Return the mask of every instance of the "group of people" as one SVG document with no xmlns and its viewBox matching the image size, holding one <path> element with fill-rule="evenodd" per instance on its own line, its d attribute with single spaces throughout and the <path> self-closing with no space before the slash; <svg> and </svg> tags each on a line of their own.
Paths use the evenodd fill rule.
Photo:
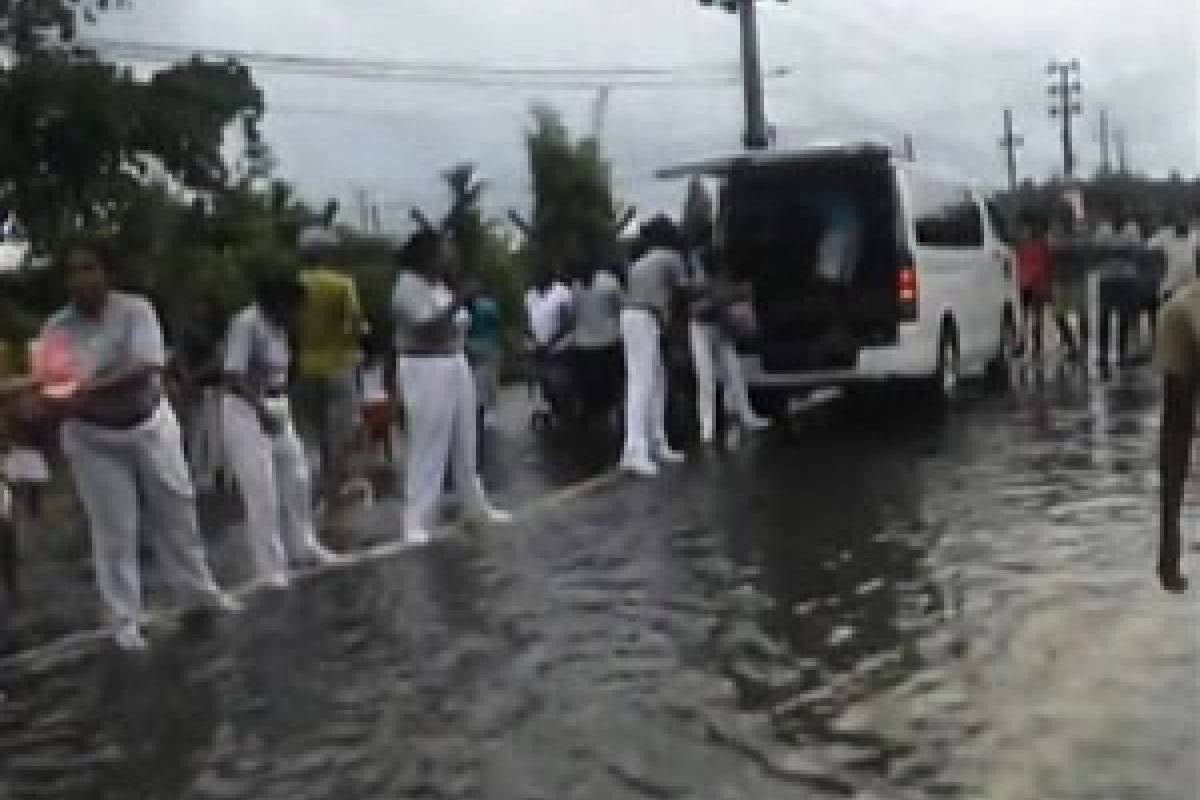
<svg viewBox="0 0 1200 800">
<path fill-rule="evenodd" d="M 751 432 L 765 429 L 771 422 L 754 411 L 736 347 L 739 338 L 754 334 L 753 304 L 749 286 L 734 279 L 714 241 L 711 206 L 700 182 L 692 182 L 681 225 L 660 214 L 642 225 L 627 267 L 601 265 L 578 277 L 573 286 L 545 277 L 526 296 L 529 327 L 542 366 L 543 382 L 561 407 L 566 392 L 556 386 L 560 369 L 574 382 L 575 398 L 581 407 L 602 410 L 619 400 L 624 385 L 624 444 L 619 466 L 624 472 L 647 477 L 657 475 L 660 465 L 684 462 L 686 456 L 670 444 L 667 427 L 668 368 L 664 345 L 675 330 L 683 331 L 687 337 L 696 389 L 696 415 L 701 442 L 712 444 L 718 431 L 717 388 L 723 388 L 723 406 L 732 420 Z M 676 324 L 680 312 L 686 324 Z"/>
<path fill-rule="evenodd" d="M 363 368 L 359 344 L 367 333 L 351 278 L 312 262 L 299 272 L 289 267 L 263 268 L 254 276 L 253 302 L 233 315 L 211 356 L 216 365 L 195 364 L 187 380 L 205 385 L 205 373 L 215 372 L 219 410 L 198 409 L 198 422 L 219 419 L 221 463 L 234 477 L 245 511 L 245 531 L 255 585 L 286 588 L 297 570 L 334 563 L 341 558 L 318 541 L 318 514 L 344 503 L 351 453 L 378 406 L 390 406 L 392 393 L 379 372 L 393 375 L 403 401 L 409 439 L 404 536 L 411 544 L 425 543 L 436 523 L 448 471 L 466 517 L 494 525 L 510 518 L 489 503 L 476 469 L 476 385 L 464 351 L 471 315 L 449 286 L 458 285 L 455 252 L 437 233 L 416 234 L 400 254 L 393 302 L 395 343 L 381 351 L 397 354 L 393 369 Z M 167 379 L 171 359 L 160 319 L 147 297 L 110 288 L 110 261 L 97 250 L 78 249 L 66 259 L 70 303 L 47 321 L 30 349 L 28 374 L 0 381 L 0 396 L 11 403 L 32 401 L 28 419 L 52 422 L 87 519 L 96 579 L 114 641 L 123 649 L 144 649 L 140 556 L 142 534 L 184 605 L 236 613 L 241 604 L 214 582 L 197 522 L 194 473 Z M 316 468 L 299 431 L 303 427 L 318 454 Z"/>
<path fill-rule="evenodd" d="M 1024 316 L 1028 326 L 1026 339 L 1035 360 L 1043 353 L 1045 316 L 1050 310 L 1069 361 L 1082 364 L 1088 354 L 1091 320 L 1098 319 L 1097 366 L 1106 371 L 1113 359 L 1113 322 L 1116 318 L 1116 362 L 1121 365 L 1135 360 L 1129 339 L 1141 315 L 1149 317 L 1149 330 L 1154 333 L 1158 307 L 1182 286 L 1194 280 L 1200 263 L 1200 236 L 1181 220 L 1150 235 L 1136 221 L 1104 221 L 1091 228 L 1052 227 L 1045 218 L 1030 213 L 1022 214 L 1020 234 L 1015 249 Z M 1089 285 L 1090 274 L 1096 273 L 1096 302 L 1093 314 Z"/>
</svg>

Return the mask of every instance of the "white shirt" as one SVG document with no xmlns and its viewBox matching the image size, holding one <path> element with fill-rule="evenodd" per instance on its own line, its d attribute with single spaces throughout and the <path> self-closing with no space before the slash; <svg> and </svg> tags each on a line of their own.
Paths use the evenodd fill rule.
<svg viewBox="0 0 1200 800">
<path fill-rule="evenodd" d="M 431 281 L 416 273 L 407 270 L 399 272 L 393 289 L 392 306 L 395 323 L 395 344 L 400 355 L 412 351 L 434 352 L 454 355 L 462 352 L 467 327 L 469 323 L 469 315 L 462 308 L 455 316 L 453 325 L 433 330 L 423 330 L 424 327 L 451 308 L 455 299 L 453 293 L 444 283 Z"/>
<path fill-rule="evenodd" d="M 526 308 L 535 341 L 539 346 L 548 345 L 562 329 L 563 316 L 573 304 L 573 297 L 570 289 L 564 283 L 556 281 L 544 292 L 531 288 L 526 295 Z"/>
<path fill-rule="evenodd" d="M 609 271 L 598 271 L 589 285 L 581 285 L 576 289 L 574 307 L 575 313 L 574 346 L 584 348 L 604 348 L 618 344 L 620 340 L 619 318 L 622 305 L 622 290 L 619 280 Z"/>
<path fill-rule="evenodd" d="M 1152 248 L 1161 249 L 1165 255 L 1166 265 L 1162 286 L 1163 292 L 1170 293 L 1197 279 L 1196 262 L 1197 252 L 1200 248 L 1200 238 L 1195 231 L 1189 230 L 1186 236 L 1178 237 L 1173 229 L 1165 229 L 1157 234 L 1149 243 Z"/>
<path fill-rule="evenodd" d="M 243 376 L 257 388 L 263 390 L 278 391 L 286 388 L 290 361 L 290 351 L 286 331 L 269 320 L 255 303 L 244 309 L 233 318 L 225 342 L 224 371 L 229 374 Z"/>
</svg>

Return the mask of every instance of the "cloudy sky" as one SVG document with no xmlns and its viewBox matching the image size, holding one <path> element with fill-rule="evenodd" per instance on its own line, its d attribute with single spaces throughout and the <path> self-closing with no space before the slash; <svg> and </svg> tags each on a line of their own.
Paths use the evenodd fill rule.
<svg viewBox="0 0 1200 800">
<path fill-rule="evenodd" d="M 352 78 L 346 69 L 301 77 L 265 67 L 257 75 L 268 101 L 266 132 L 279 160 L 279 172 L 312 198 L 339 196 L 351 214 L 355 192 L 364 191 L 383 205 L 385 220 L 400 219 L 405 205 L 444 206 L 438 171 L 455 162 L 474 161 L 490 184 L 492 210 L 529 204 L 522 136 L 531 103 L 544 100 L 561 108 L 572 127 L 587 130 L 600 83 L 613 85 L 604 125 L 606 148 L 614 163 L 620 194 L 646 207 L 678 204 L 681 189 L 653 181 L 653 169 L 674 161 L 738 148 L 742 126 L 736 17 L 683 0 L 136 0 L 132 9 L 108 15 L 94 35 L 120 40 L 339 58 L 402 61 L 416 70 L 402 80 Z M 1101 106 L 1127 134 L 1131 165 L 1156 174 L 1176 167 L 1189 175 L 1200 173 L 1197 52 L 1200 47 L 1200 0 L 856 0 L 794 0 L 789 4 L 762 3 L 760 16 L 770 118 L 784 147 L 818 140 L 876 138 L 898 143 L 911 131 L 919 156 L 999 186 L 1006 178 L 999 144 L 1003 106 L 1011 106 L 1027 145 L 1020 153 L 1020 173 L 1042 176 L 1062 167 L 1057 128 L 1047 115 L 1046 64 L 1052 58 L 1079 57 L 1085 114 L 1077 124 L 1079 158 L 1089 172 L 1102 157 L 1095 139 Z M 582 77 L 565 70 L 596 70 Z"/>
</svg>

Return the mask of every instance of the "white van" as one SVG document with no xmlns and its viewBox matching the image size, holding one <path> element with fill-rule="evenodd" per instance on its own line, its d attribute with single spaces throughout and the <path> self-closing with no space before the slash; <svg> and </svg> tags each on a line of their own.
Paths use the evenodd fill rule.
<svg viewBox="0 0 1200 800">
<path fill-rule="evenodd" d="M 739 155 L 660 171 L 660 178 L 702 174 L 720 182 L 717 239 L 729 270 L 753 286 L 760 335 L 743 347 L 748 382 L 762 394 L 792 395 L 803 389 L 869 382 L 919 381 L 943 402 L 957 399 L 962 378 L 991 375 L 1005 381 L 1022 326 L 1013 254 L 1000 237 L 999 216 L 968 183 L 948 179 L 873 144 Z"/>
</svg>

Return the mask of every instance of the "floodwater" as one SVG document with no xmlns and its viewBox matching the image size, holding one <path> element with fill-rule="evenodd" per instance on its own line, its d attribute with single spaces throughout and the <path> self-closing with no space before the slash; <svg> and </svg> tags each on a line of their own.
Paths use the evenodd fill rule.
<svg viewBox="0 0 1200 800">
<path fill-rule="evenodd" d="M 1007 398 L 980 398 L 942 425 L 886 401 L 863 411 L 836 406 L 736 451 L 699 458 L 651 483 L 604 479 L 538 504 L 535 499 L 590 474 L 600 460 L 569 438 L 541 443 L 513 428 L 492 447 L 501 498 L 525 512 L 515 528 L 472 534 L 308 578 L 288 593 L 254 596 L 244 616 L 154 630 L 149 655 L 126 658 L 91 640 L 0 660 L 0 798 L 136 799 L 597 798 L 1002 798 L 1006 800 L 1190 800 L 1196 796 L 1200 727 L 1195 601 L 1160 594 L 1154 583 L 1156 397 L 1149 372 L 1132 372 L 1107 382 L 1051 384 Z M 357 543 L 387 534 L 392 507 L 382 502 Z"/>
</svg>

